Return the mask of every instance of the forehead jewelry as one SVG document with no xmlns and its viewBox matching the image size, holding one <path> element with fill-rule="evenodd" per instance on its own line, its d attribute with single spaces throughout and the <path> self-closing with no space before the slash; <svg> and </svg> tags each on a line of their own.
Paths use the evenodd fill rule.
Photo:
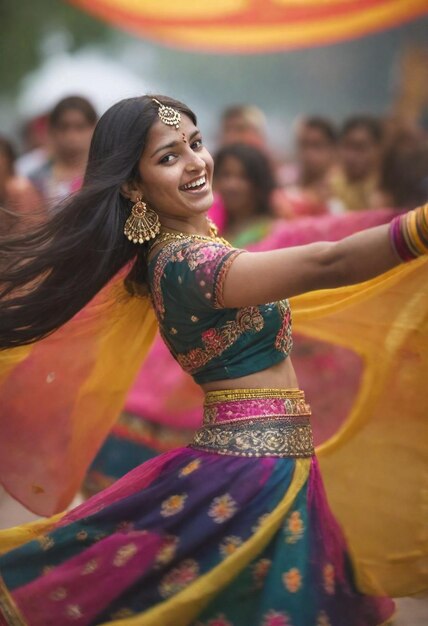
<svg viewBox="0 0 428 626">
<path fill-rule="evenodd" d="M 182 136 L 182 141 L 185 143 L 187 143 L 187 141 L 185 133 L 183 131 Z"/>
<path fill-rule="evenodd" d="M 163 123 L 169 126 L 174 126 L 178 130 L 180 125 L 181 119 L 181 113 L 177 110 L 171 107 L 164 105 L 156 99 L 154 98 L 151 100 L 159 106 L 158 115 L 162 123 Z"/>
</svg>

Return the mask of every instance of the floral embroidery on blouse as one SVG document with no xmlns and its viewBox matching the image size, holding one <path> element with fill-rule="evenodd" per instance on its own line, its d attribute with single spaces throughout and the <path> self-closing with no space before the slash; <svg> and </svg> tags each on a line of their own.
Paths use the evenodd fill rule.
<svg viewBox="0 0 428 626">
<path fill-rule="evenodd" d="M 214 241 L 197 243 L 190 240 L 168 242 L 156 255 L 149 264 L 150 287 L 152 303 L 158 320 L 161 335 L 172 354 L 184 371 L 190 373 L 197 382 L 238 377 L 244 373 L 260 371 L 288 356 L 292 347 L 290 306 L 287 300 L 239 308 L 224 307 L 223 289 L 230 266 L 237 255 L 243 252 Z"/>
<path fill-rule="evenodd" d="M 275 349 L 288 355 L 291 351 L 293 343 L 292 338 L 292 322 L 291 311 L 287 300 L 282 300 L 277 303 L 282 319 L 281 327 L 275 338 Z"/>
<path fill-rule="evenodd" d="M 259 307 L 245 307 L 238 310 L 235 320 L 229 320 L 221 328 L 210 328 L 202 333 L 202 340 L 204 344 L 204 348 L 195 348 L 186 353 L 178 354 L 177 359 L 182 368 L 191 374 L 208 363 L 214 358 L 219 356 L 237 341 L 242 334 L 249 331 L 258 332 L 262 330 L 264 326 L 264 320 L 258 308 Z"/>
<path fill-rule="evenodd" d="M 173 241 L 165 245 L 158 254 L 155 265 L 152 289 L 152 298 L 155 309 L 162 320 L 165 314 L 165 309 L 161 286 L 161 282 L 166 267 L 169 262 L 186 262 L 190 270 L 195 272 L 197 281 L 202 288 L 206 286 L 205 295 L 208 303 L 212 298 L 212 294 L 210 290 L 211 285 L 214 289 L 213 307 L 221 306 L 223 285 L 228 269 L 233 259 L 244 250 L 231 250 L 231 255 L 219 273 L 219 277 L 212 276 L 212 269 L 224 256 L 224 245 L 213 242 L 208 244 L 206 242 L 184 246 L 182 241 Z"/>
</svg>

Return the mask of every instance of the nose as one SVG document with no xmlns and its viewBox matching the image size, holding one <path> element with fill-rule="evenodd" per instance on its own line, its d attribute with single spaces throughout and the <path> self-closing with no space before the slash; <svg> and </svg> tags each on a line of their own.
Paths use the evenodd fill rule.
<svg viewBox="0 0 428 626">
<path fill-rule="evenodd" d="M 205 170 L 206 166 L 205 161 L 201 157 L 201 156 L 196 153 L 192 150 L 189 155 L 188 160 L 186 164 L 186 171 L 191 172 Z"/>
</svg>

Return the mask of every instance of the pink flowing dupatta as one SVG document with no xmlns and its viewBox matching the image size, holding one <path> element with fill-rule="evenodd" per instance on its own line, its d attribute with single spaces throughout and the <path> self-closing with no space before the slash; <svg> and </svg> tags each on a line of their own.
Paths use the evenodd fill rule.
<svg viewBox="0 0 428 626">
<path fill-rule="evenodd" d="M 114 423 L 123 405 L 126 394 L 152 342 L 156 329 L 156 322 L 148 298 L 131 297 L 125 290 L 122 271 L 80 312 L 67 324 L 50 336 L 30 346 L 0 352 L 0 478 L 2 486 L 26 507 L 37 514 L 47 516 L 63 510 L 69 505 L 79 488 L 88 466 Z"/>
</svg>

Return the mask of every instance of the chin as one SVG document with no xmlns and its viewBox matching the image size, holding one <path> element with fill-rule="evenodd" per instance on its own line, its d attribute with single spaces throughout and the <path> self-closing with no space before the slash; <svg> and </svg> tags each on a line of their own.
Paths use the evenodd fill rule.
<svg viewBox="0 0 428 626">
<path fill-rule="evenodd" d="M 214 201 L 214 197 L 212 192 L 208 193 L 202 200 L 196 201 L 189 206 L 189 209 L 194 213 L 200 214 L 208 211 L 211 207 Z"/>
</svg>

